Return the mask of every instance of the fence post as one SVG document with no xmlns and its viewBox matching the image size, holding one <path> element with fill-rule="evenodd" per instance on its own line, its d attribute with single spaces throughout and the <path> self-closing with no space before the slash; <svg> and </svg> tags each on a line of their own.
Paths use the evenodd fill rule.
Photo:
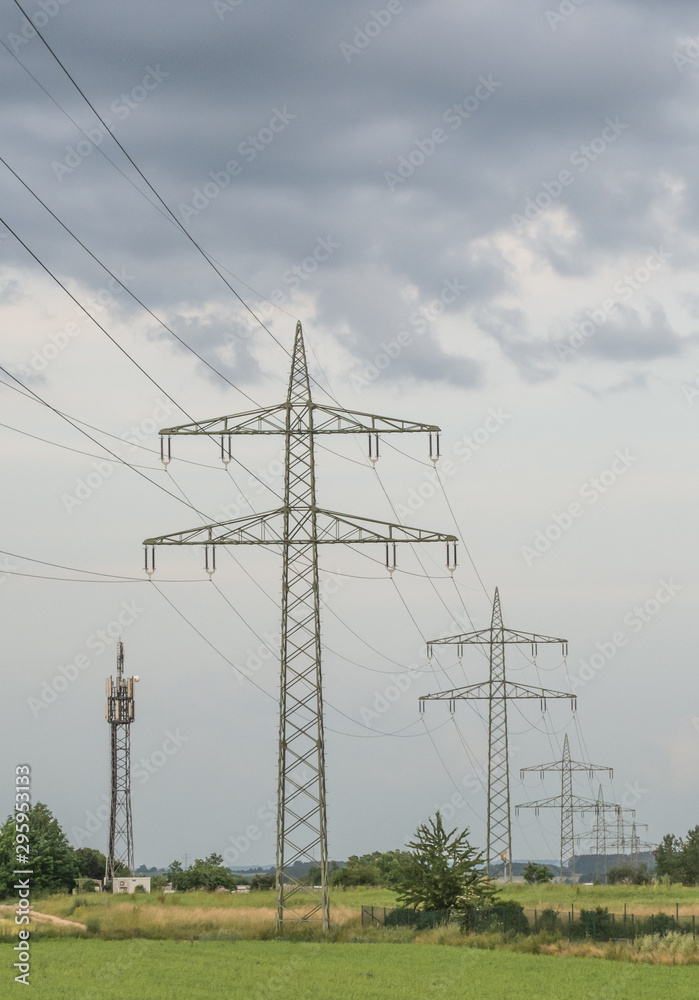
<svg viewBox="0 0 699 1000">
<path fill-rule="evenodd" d="M 537 910 L 535 907 L 534 914 L 534 923 L 535 933 L 538 933 L 537 912 Z"/>
<path fill-rule="evenodd" d="M 694 941 L 696 938 L 695 916 L 695 915 L 692 915 L 692 934 Z"/>
<path fill-rule="evenodd" d="M 594 941 L 596 941 L 596 914 L 593 910 L 592 917 L 593 942 Z"/>
<path fill-rule="evenodd" d="M 651 937 L 655 936 L 654 935 L 654 916 L 655 915 L 651 914 Z"/>
<path fill-rule="evenodd" d="M 635 930 L 634 915 L 632 912 L 631 917 L 631 924 L 632 940 L 635 941 Z"/>
</svg>

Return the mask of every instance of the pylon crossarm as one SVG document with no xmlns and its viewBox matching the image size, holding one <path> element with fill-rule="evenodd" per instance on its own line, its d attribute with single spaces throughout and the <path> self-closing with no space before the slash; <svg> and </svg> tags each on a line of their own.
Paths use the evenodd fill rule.
<svg viewBox="0 0 699 1000">
<path fill-rule="evenodd" d="M 165 545 L 205 545 L 228 544 L 278 544 L 284 540 L 283 531 L 284 508 L 259 514 L 247 515 L 224 522 L 201 526 L 144 540 L 144 546 Z"/>
<path fill-rule="evenodd" d="M 515 805 L 515 810 L 517 814 L 520 809 L 529 808 L 533 808 L 537 810 L 543 808 L 556 808 L 561 809 L 563 802 L 563 795 L 557 795 L 551 797 L 532 801 Z M 599 808 L 599 804 L 596 800 L 588 799 L 578 796 L 572 796 L 567 804 L 566 808 L 571 808 L 577 812 L 591 812 Z"/>
<path fill-rule="evenodd" d="M 287 402 L 249 411 L 207 419 L 202 421 L 162 429 L 159 433 L 162 437 L 202 435 L 206 436 L 256 434 L 286 434 L 286 417 L 288 406 Z"/>
<path fill-rule="evenodd" d="M 365 433 L 374 434 L 397 433 L 429 433 L 436 434 L 441 431 L 438 426 L 379 415 L 313 403 L 313 434 L 330 434 L 334 433 L 357 434 Z"/>
<path fill-rule="evenodd" d="M 584 771 L 591 772 L 608 771 L 609 777 L 613 777 L 613 769 L 607 766 L 597 765 L 585 762 L 570 761 L 565 763 L 565 767 L 572 771 Z M 561 771 L 561 766 L 562 762 L 560 760 L 544 764 L 528 766 L 520 769 L 521 776 L 526 772 L 536 772 Z"/>
<path fill-rule="evenodd" d="M 311 510 L 307 508 L 289 508 L 290 517 L 298 516 L 297 527 L 303 528 L 286 541 L 293 545 L 307 545 L 315 542 L 332 544 L 437 542 L 456 543 L 456 536 L 368 518 L 351 516 L 321 509 L 315 511 L 315 532 Z M 236 518 L 229 521 L 202 526 L 144 540 L 144 546 L 171 545 L 276 544 L 284 543 L 284 523 L 285 507 L 273 511 Z"/>
<path fill-rule="evenodd" d="M 369 518 L 352 516 L 337 512 L 317 509 L 317 542 L 352 544 L 371 542 L 405 543 L 422 542 L 435 542 L 456 543 L 456 536 Z"/>
<path fill-rule="evenodd" d="M 489 644 L 493 641 L 512 644 L 522 644 L 533 645 L 550 643 L 567 646 L 567 640 L 563 638 L 542 635 L 535 633 L 521 632 L 506 628 L 496 631 L 494 635 L 490 628 L 454 636 L 429 641 L 427 646 L 444 645 Z"/>
<path fill-rule="evenodd" d="M 419 701 L 432 700 L 454 701 L 459 700 L 488 700 L 492 698 L 492 694 L 490 681 L 485 681 L 463 687 L 439 692 L 419 697 Z M 507 698 L 528 699 L 536 699 L 544 701 L 548 699 L 569 699 L 574 703 L 577 697 L 572 694 L 539 687 L 532 687 L 509 681 L 504 681 L 504 693 Z"/>
</svg>

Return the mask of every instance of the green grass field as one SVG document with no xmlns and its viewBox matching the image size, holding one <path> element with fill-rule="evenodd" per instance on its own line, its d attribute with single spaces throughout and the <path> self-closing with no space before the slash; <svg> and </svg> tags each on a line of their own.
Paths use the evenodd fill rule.
<svg viewBox="0 0 699 1000">
<path fill-rule="evenodd" d="M 31 995 L 37 1000 L 207 1000 L 242 1000 L 384 1000 L 473 1000 L 566 1000 L 572 998 L 587 1000 L 695 1000 L 699 991 L 699 972 L 696 967 L 673 967 L 607 962 L 593 959 L 538 956 L 423 945 L 310 944 L 281 942 L 199 942 L 149 941 L 109 942 L 73 939 L 40 942 L 32 946 Z M 9 997 L 10 983 L 1 992 Z"/>
<path fill-rule="evenodd" d="M 699 914 L 699 886 L 669 885 L 632 886 L 626 885 L 579 885 L 555 884 L 529 885 L 522 883 L 514 883 L 503 890 L 503 897 L 515 900 L 526 908 L 552 908 L 569 909 L 572 904 L 576 909 L 602 906 L 617 912 L 622 911 L 625 902 L 629 912 L 658 912 L 662 909 L 671 914 L 678 904 L 680 913 Z M 389 905 L 383 903 L 375 905 Z"/>
</svg>

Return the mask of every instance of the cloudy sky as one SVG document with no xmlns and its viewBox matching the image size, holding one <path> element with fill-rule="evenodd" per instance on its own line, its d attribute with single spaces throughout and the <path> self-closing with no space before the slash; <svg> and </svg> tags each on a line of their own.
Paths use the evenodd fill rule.
<svg viewBox="0 0 699 1000">
<path fill-rule="evenodd" d="M 484 845 L 486 732 L 480 708 L 431 704 L 420 721 L 417 696 L 486 677 L 487 662 L 476 650 L 460 664 L 449 649 L 427 661 L 424 640 L 488 624 L 493 588 L 499 585 L 507 624 L 569 639 L 569 656 L 541 647 L 536 665 L 515 650 L 507 663 L 516 679 L 578 694 L 577 717 L 565 701 L 511 706 L 512 804 L 557 793 L 556 779 L 519 781 L 519 768 L 557 758 L 566 731 L 575 757 L 615 768 L 604 795 L 635 809 L 649 841 L 697 824 L 699 713 L 695 675 L 695 428 L 699 413 L 697 254 L 699 13 L 690 2 L 415 2 L 319 4 L 264 2 L 29 2 L 24 9 L 123 148 L 118 146 L 12 0 L 1 5 L 0 308 L 2 312 L 0 607 L 3 642 L 1 813 L 10 811 L 14 764 L 32 763 L 35 796 L 52 808 L 74 844 L 107 847 L 108 746 L 102 695 L 121 628 L 129 672 L 141 675 L 133 735 L 136 862 L 154 865 L 219 851 L 241 866 L 274 860 L 280 556 L 273 549 L 222 552 L 211 584 L 198 549 L 162 549 L 153 586 L 142 576 L 142 539 L 199 524 L 198 510 L 213 521 L 274 507 L 281 484 L 278 441 L 239 440 L 227 471 L 210 441 L 179 441 L 167 472 L 159 464 L 158 428 L 283 400 L 296 319 L 302 319 L 317 398 L 442 426 L 442 488 L 436 484 L 423 437 L 387 441 L 375 472 L 362 439 L 337 438 L 317 454 L 322 506 L 457 533 L 470 551 L 451 580 L 440 545 L 400 553 L 399 571 L 389 579 L 381 551 L 325 548 L 322 557 L 330 856 L 398 847 L 437 806 Z M 514 825 L 515 857 L 557 857 L 557 815 L 523 812 Z M 582 774 L 577 793 L 596 797 L 597 782 Z"/>
</svg>

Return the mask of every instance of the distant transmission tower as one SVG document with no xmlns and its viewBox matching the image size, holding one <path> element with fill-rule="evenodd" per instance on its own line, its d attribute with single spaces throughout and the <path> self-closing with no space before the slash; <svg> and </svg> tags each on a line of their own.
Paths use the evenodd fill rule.
<svg viewBox="0 0 699 1000">
<path fill-rule="evenodd" d="M 544 711 L 547 699 L 570 699 L 574 711 L 576 700 L 574 695 L 539 687 L 532 687 L 506 680 L 505 666 L 505 644 L 530 644 L 535 657 L 538 643 L 560 643 L 565 656 L 568 642 L 564 639 L 504 628 L 502 619 L 499 591 L 495 589 L 490 628 L 429 642 L 428 652 L 436 645 L 456 645 L 459 658 L 463 653 L 463 646 L 471 644 L 487 645 L 489 649 L 489 679 L 479 683 L 423 696 L 419 699 L 420 711 L 424 711 L 424 701 L 431 700 L 449 701 L 452 713 L 457 700 L 486 700 L 489 706 L 488 735 L 488 793 L 486 862 L 488 874 L 496 857 L 504 862 L 503 873 L 506 879 L 512 880 L 512 849 L 507 715 L 507 701 L 518 699 L 535 699 L 540 701 Z"/>
<path fill-rule="evenodd" d="M 561 794 L 550 798 L 517 805 L 516 811 L 522 808 L 534 808 L 537 815 L 541 808 L 560 808 L 561 817 L 560 876 L 563 880 L 563 870 L 568 870 L 571 881 L 575 875 L 575 857 L 574 812 L 582 812 L 594 810 L 597 817 L 608 809 L 618 812 L 620 807 L 615 804 L 605 803 L 600 797 L 596 800 L 585 799 L 573 794 L 573 772 L 586 771 L 591 777 L 595 772 L 607 771 L 611 778 L 614 770 L 610 767 L 586 762 L 572 761 L 567 733 L 564 739 L 562 759 L 554 762 L 522 768 L 521 773 L 522 777 L 526 772 L 539 771 L 542 778 L 545 772 L 557 771 L 561 773 Z"/>
<path fill-rule="evenodd" d="M 123 864 L 134 875 L 134 857 L 131 800 L 130 761 L 130 727 L 135 717 L 134 683 L 139 681 L 139 676 L 124 678 L 124 647 L 120 640 L 117 647 L 117 678 L 108 677 L 106 681 L 106 718 L 110 726 L 111 758 L 111 795 L 109 841 L 104 880 L 113 881 L 116 867 Z"/>
<path fill-rule="evenodd" d="M 606 875 L 608 868 L 608 854 L 625 856 L 627 839 L 630 847 L 630 863 L 637 866 L 639 862 L 639 852 L 642 847 L 650 848 L 654 846 L 641 841 L 638 832 L 639 827 L 648 830 L 648 824 L 638 824 L 634 817 L 630 823 L 623 819 L 623 813 L 635 810 L 618 807 L 615 821 L 611 823 L 607 821 L 606 814 L 614 805 L 604 801 L 602 790 L 600 785 L 597 803 L 595 822 L 592 828 L 581 834 L 575 834 L 575 840 L 579 845 L 594 842 L 594 846 L 596 858 L 595 873 L 598 878 L 602 874 Z M 630 827 L 630 833 L 628 837 L 626 832 Z"/>
<path fill-rule="evenodd" d="M 170 437 L 176 435 L 202 435 L 219 438 L 223 463 L 230 462 L 232 435 L 282 435 L 285 439 L 285 475 L 283 507 L 271 512 L 256 514 L 145 540 L 147 573 L 154 572 L 155 545 L 204 545 L 206 571 L 214 572 L 216 545 L 278 545 L 282 547 L 282 617 L 276 880 L 278 929 L 291 922 L 320 921 L 325 930 L 329 927 L 328 861 L 322 691 L 318 544 L 384 543 L 386 548 L 386 565 L 392 573 L 396 563 L 396 543 L 447 542 L 447 565 L 455 568 L 455 536 L 330 511 L 317 507 L 314 444 L 317 435 L 340 434 L 368 434 L 370 460 L 377 461 L 380 433 L 427 432 L 430 436 L 430 457 L 436 462 L 439 456 L 439 427 L 323 405 L 312 399 L 301 323 L 296 328 L 287 398 L 283 403 L 255 410 L 161 430 L 162 461 L 170 460 Z M 298 862 L 309 862 L 320 867 L 320 901 L 311 905 L 289 905 L 290 898 L 301 890 L 309 891 L 293 866 Z"/>
</svg>

